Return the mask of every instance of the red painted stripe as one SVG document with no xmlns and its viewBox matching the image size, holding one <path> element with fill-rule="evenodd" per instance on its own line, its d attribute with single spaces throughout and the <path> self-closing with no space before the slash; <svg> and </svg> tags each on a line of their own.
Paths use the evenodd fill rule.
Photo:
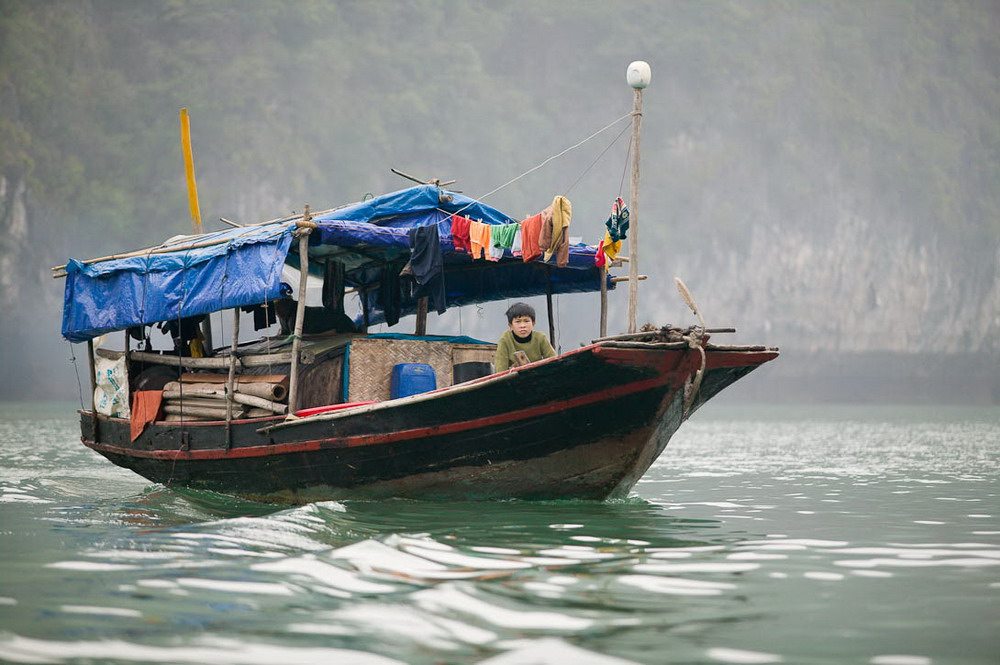
<svg viewBox="0 0 1000 665">
<path fill-rule="evenodd" d="M 281 444 L 242 447 L 225 450 L 220 449 L 185 451 L 171 450 L 147 451 L 85 441 L 84 444 L 95 450 L 134 457 L 152 459 L 181 460 L 233 459 L 328 449 L 374 445 L 455 433 L 507 423 L 618 398 L 667 384 L 674 374 L 667 374 L 609 389 L 594 392 L 568 399 L 469 421 L 369 435 L 357 435 L 339 439 L 327 439 Z"/>
</svg>

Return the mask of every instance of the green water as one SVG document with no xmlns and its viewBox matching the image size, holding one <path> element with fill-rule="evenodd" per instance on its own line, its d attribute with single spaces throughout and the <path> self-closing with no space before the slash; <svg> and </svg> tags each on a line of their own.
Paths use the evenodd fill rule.
<svg viewBox="0 0 1000 665">
<path fill-rule="evenodd" d="M 73 405 L 0 404 L 0 660 L 27 663 L 299 663 L 418 664 L 765 663 L 910 665 L 1000 663 L 1000 413 L 989 409 L 707 407 L 682 429 L 627 501 L 527 503 L 328 502 L 290 509 L 241 502 L 217 495 L 173 492 L 112 465 L 79 444 Z"/>
</svg>

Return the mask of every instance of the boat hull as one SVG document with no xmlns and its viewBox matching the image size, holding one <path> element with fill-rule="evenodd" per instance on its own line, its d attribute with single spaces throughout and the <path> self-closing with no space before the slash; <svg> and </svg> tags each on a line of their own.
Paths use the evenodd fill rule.
<svg viewBox="0 0 1000 665">
<path fill-rule="evenodd" d="M 689 349 L 637 348 L 591 345 L 552 359 L 435 392 L 293 421 L 266 419 L 234 422 L 227 436 L 225 423 L 152 423 L 134 442 L 129 440 L 129 422 L 81 412 L 84 443 L 115 463 L 156 482 L 225 493 L 268 502 L 299 503 L 329 499 L 398 497 L 452 500 L 517 499 L 603 499 L 626 495 L 663 450 L 685 418 L 711 396 L 778 353 L 767 349 L 709 351 L 702 387 L 685 411 L 685 388 L 702 364 L 700 354 Z"/>
</svg>

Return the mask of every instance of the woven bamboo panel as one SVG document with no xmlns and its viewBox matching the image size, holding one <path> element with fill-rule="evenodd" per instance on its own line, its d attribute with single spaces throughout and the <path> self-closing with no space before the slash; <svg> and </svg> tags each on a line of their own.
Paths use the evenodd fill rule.
<svg viewBox="0 0 1000 665">
<path fill-rule="evenodd" d="M 352 341 L 349 359 L 349 401 L 375 400 L 380 401 L 391 399 L 391 376 L 394 365 L 405 363 L 427 363 L 435 370 L 437 388 L 452 386 L 453 373 L 452 368 L 455 362 L 466 362 L 472 360 L 492 361 L 495 347 L 463 344 L 455 345 L 441 341 L 379 339 L 363 338 Z M 456 353 L 462 360 L 453 359 Z"/>
</svg>

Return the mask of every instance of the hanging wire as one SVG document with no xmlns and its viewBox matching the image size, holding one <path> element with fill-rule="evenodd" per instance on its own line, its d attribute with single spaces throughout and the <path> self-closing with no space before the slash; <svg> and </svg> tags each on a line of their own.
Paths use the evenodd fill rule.
<svg viewBox="0 0 1000 665">
<path fill-rule="evenodd" d="M 77 380 L 81 411 L 86 407 L 84 407 L 82 391 L 82 385 L 76 357 L 75 354 L 72 342 L 68 342 L 70 350 L 70 360 L 73 365 Z"/>
<path fill-rule="evenodd" d="M 624 134 L 632 128 L 630 126 L 626 126 L 593 161 L 577 178 L 565 191 L 563 195 L 567 195 L 593 167 Z"/>
<path fill-rule="evenodd" d="M 623 186 L 625 177 L 628 169 L 630 154 L 632 146 L 632 139 L 630 138 L 628 149 L 626 154 L 626 158 L 624 163 L 623 172 L 618 193 L 618 197 L 620 198 L 622 194 Z"/>
<path fill-rule="evenodd" d="M 481 196 L 477 198 L 472 198 L 470 202 L 458 210 L 445 214 L 454 215 L 458 215 L 474 204 L 480 203 L 488 197 L 496 193 L 524 177 L 538 170 L 554 160 L 581 146 L 620 122 L 633 116 L 633 112 L 629 112 L 611 122 L 584 139 L 556 154 L 549 157 L 542 162 L 512 179 Z"/>
</svg>

